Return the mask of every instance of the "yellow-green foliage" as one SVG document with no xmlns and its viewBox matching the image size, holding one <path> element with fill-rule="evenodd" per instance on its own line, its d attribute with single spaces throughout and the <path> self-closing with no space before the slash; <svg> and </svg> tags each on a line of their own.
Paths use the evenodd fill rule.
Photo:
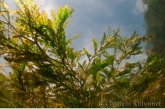
<svg viewBox="0 0 165 109">
<path fill-rule="evenodd" d="M 44 10 L 40 11 L 37 5 L 31 0 L 15 0 L 18 7 L 15 11 L 15 14 L 10 15 L 10 19 L 12 19 L 13 23 L 9 22 L 9 19 L 4 20 L 0 19 L 0 44 L 1 56 L 7 61 L 8 65 L 12 68 L 12 72 L 8 78 L 11 81 L 8 81 L 10 85 L 4 90 L 12 90 L 12 91 L 9 102 L 11 107 L 78 107 L 100 107 L 99 102 L 100 100 L 115 101 L 131 101 L 131 102 L 142 99 L 136 98 L 146 91 L 150 89 L 151 85 L 157 86 L 150 80 L 158 78 L 149 73 L 152 73 L 151 69 L 163 62 L 163 60 L 156 56 L 150 57 L 146 63 L 136 62 L 128 62 L 133 57 L 144 53 L 141 46 L 140 47 L 141 42 L 148 40 L 151 37 L 141 37 L 135 32 L 131 37 L 123 37 L 119 35 L 119 29 L 114 30 L 111 34 L 110 26 L 107 35 L 105 32 L 99 45 L 95 38 L 92 39 L 91 43 L 93 43 L 94 52 L 91 53 L 85 48 L 75 51 L 71 46 L 73 40 L 79 36 L 77 33 L 73 38 L 66 40 L 65 29 L 69 22 L 68 18 L 72 15 L 73 10 L 67 6 L 59 7 L 56 12 L 51 9 L 51 18 L 48 18 L 47 14 Z M 82 56 L 86 56 L 87 60 L 85 60 L 81 63 Z M 157 72 L 154 74 L 160 75 L 164 70 L 163 68 L 162 71 Z M 5 5 L 3 5 L 4 9 L 8 10 Z M 110 107 L 121 107 L 119 106 L 107 106 Z M 2 106 L 6 106 L 5 101 Z M 122 62 L 124 61 L 128 61 L 127 63 Z M 3 91 L 2 87 L 0 91 Z M 3 75 L 3 79 L 5 79 Z"/>
</svg>

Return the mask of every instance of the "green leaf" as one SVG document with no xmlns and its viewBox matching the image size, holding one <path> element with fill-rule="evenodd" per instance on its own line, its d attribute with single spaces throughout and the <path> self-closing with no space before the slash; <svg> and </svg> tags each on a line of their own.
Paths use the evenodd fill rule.
<svg viewBox="0 0 165 109">
<path fill-rule="evenodd" d="M 4 27 L 3 26 L 1 22 L 0 23 L 0 28 Z"/>
<path fill-rule="evenodd" d="M 86 61 L 85 59 L 82 65 L 84 68 L 86 64 Z"/>
<path fill-rule="evenodd" d="M 72 21 L 68 20 L 67 20 L 63 26 L 64 29 L 66 29 L 66 26 Z"/>
<path fill-rule="evenodd" d="M 86 54 L 88 58 L 91 56 L 85 48 L 83 48 L 84 53 Z"/>
<path fill-rule="evenodd" d="M 80 55 L 82 51 L 83 50 L 77 50 L 75 53 L 76 56 Z"/>
<path fill-rule="evenodd" d="M 126 74 L 131 73 L 131 69 L 127 68 L 123 71 L 121 72 L 116 76 L 122 76 Z"/>
<path fill-rule="evenodd" d="M 91 76 L 89 75 L 87 78 L 87 82 L 90 84 L 92 81 L 93 83 L 93 80 Z"/>
<path fill-rule="evenodd" d="M 48 20 L 48 26 L 51 27 L 52 27 L 52 22 L 49 18 Z"/>
<path fill-rule="evenodd" d="M 80 34 L 76 34 L 74 37 L 68 40 L 66 41 L 68 42 L 66 42 L 69 47 L 71 45 L 73 40 L 80 36 Z"/>
<path fill-rule="evenodd" d="M 96 79 L 99 83 L 101 80 L 100 72 L 97 72 L 96 77 Z"/>
<path fill-rule="evenodd" d="M 11 15 L 18 13 L 17 12 L 17 10 L 11 10 L 9 11 Z"/>
<path fill-rule="evenodd" d="M 108 66 L 109 64 L 105 62 L 103 63 L 101 63 L 101 65 L 99 67 L 100 70 Z"/>
<path fill-rule="evenodd" d="M 84 69 L 82 65 L 78 62 L 79 67 L 82 69 Z"/>
<path fill-rule="evenodd" d="M 106 35 L 104 31 L 102 39 L 100 44 L 103 45 L 105 44 L 107 36 Z"/>
<path fill-rule="evenodd" d="M 110 57 L 106 57 L 108 58 L 103 61 L 104 62 L 108 64 L 113 64 L 115 57 L 112 55 L 108 56 Z"/>
<path fill-rule="evenodd" d="M 12 42 L 15 42 L 13 43 L 18 44 L 18 38 L 12 38 L 14 37 L 11 38 Z"/>
<path fill-rule="evenodd" d="M 3 2 L 4 9 L 7 10 L 8 8 L 8 6 L 6 5 L 7 4 Z"/>
<path fill-rule="evenodd" d="M 43 10 L 41 14 L 44 25 L 47 25 L 48 21 L 47 17 L 48 19 L 47 14 L 44 10 Z"/>
<path fill-rule="evenodd" d="M 96 39 L 94 38 L 92 39 L 94 47 L 94 51 L 96 52 L 98 48 L 98 44 Z"/>
<path fill-rule="evenodd" d="M 0 83 L 5 81 L 6 80 L 7 80 L 6 76 L 2 73 L 0 71 Z"/>
<path fill-rule="evenodd" d="M 26 65 L 25 63 L 21 63 L 20 66 L 20 67 L 23 71 L 24 69 L 25 71 Z"/>
</svg>

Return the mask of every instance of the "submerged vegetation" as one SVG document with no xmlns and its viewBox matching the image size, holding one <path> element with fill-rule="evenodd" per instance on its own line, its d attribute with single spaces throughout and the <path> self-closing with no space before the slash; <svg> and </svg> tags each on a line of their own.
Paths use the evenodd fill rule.
<svg viewBox="0 0 165 109">
<path fill-rule="evenodd" d="M 24 108 L 39 107 L 119 107 L 165 107 L 164 72 L 164 58 L 157 54 L 153 54 L 149 55 L 146 61 L 130 62 L 128 61 L 133 57 L 135 57 L 141 54 L 145 54 L 145 52 L 140 45 L 142 42 L 150 40 L 153 36 L 148 36 L 142 37 L 135 32 L 129 37 L 123 37 L 118 34 L 119 29 L 112 31 L 108 27 L 108 32 L 103 34 L 100 44 L 94 37 L 92 40 L 94 52 L 91 55 L 86 48 L 76 51 L 71 47 L 72 41 L 76 39 L 80 34 L 76 34 L 73 38 L 67 40 L 65 34 L 65 28 L 70 21 L 68 19 L 75 10 L 70 8 L 67 5 L 63 7 L 59 7 L 57 11 L 51 10 L 51 19 L 49 19 L 45 11 L 40 12 L 37 4 L 36 4 L 31 0 L 16 0 L 17 8 L 18 9 L 10 11 L 5 3 L 1 0 L 0 3 L 1 8 L 0 13 L 0 55 L 7 61 L 7 65 L 13 70 L 9 75 L 4 75 L 2 70 L 0 76 L 0 107 L 20 107 Z M 80 61 L 82 56 L 86 56 L 87 60 Z M 123 103 L 127 103 L 127 105 L 121 105 L 119 101 Z M 109 51 L 113 49 L 113 53 Z M 161 65 L 161 68 L 157 67 Z"/>
</svg>

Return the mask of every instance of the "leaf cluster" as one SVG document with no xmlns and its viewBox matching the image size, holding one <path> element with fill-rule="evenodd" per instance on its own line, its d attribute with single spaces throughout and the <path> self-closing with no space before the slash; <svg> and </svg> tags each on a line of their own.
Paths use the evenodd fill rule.
<svg viewBox="0 0 165 109">
<path fill-rule="evenodd" d="M 161 58 L 156 56 L 150 57 L 148 59 L 145 63 L 137 62 L 130 62 L 129 60 L 138 55 L 144 53 L 140 44 L 144 41 L 148 40 L 152 37 L 141 37 L 135 32 L 129 37 L 123 37 L 119 35 L 119 29 L 115 29 L 112 33 L 109 26 L 108 33 L 104 33 L 99 45 L 97 39 L 93 38 L 92 40 L 94 52 L 91 53 L 85 48 L 76 51 L 71 47 L 72 41 L 80 35 L 76 34 L 73 38 L 67 40 L 65 34 L 65 28 L 70 21 L 68 19 L 72 14 L 74 10 L 68 7 L 67 5 L 63 7 L 58 7 L 57 12 L 51 11 L 51 18 L 48 17 L 45 11 L 39 11 L 39 7 L 31 0 L 16 0 L 17 8 L 14 15 L 9 14 L 14 22 L 12 24 L 9 19 L 0 20 L 1 27 L 0 30 L 0 43 L 1 55 L 8 63 L 8 65 L 12 68 L 12 72 L 9 77 L 10 81 L 10 87 L 16 100 L 13 105 L 16 107 L 99 107 L 99 100 L 107 99 L 108 100 L 119 100 L 123 101 L 126 100 L 130 101 L 134 98 L 135 102 L 137 96 L 149 89 L 150 84 L 155 84 L 151 81 L 156 78 L 154 75 L 148 72 L 152 72 L 153 68 L 163 62 Z M 81 62 L 82 56 L 86 56 L 88 59 Z M 158 75 L 163 73 L 159 72 L 154 73 Z M 138 91 L 134 90 L 137 88 Z"/>
</svg>

